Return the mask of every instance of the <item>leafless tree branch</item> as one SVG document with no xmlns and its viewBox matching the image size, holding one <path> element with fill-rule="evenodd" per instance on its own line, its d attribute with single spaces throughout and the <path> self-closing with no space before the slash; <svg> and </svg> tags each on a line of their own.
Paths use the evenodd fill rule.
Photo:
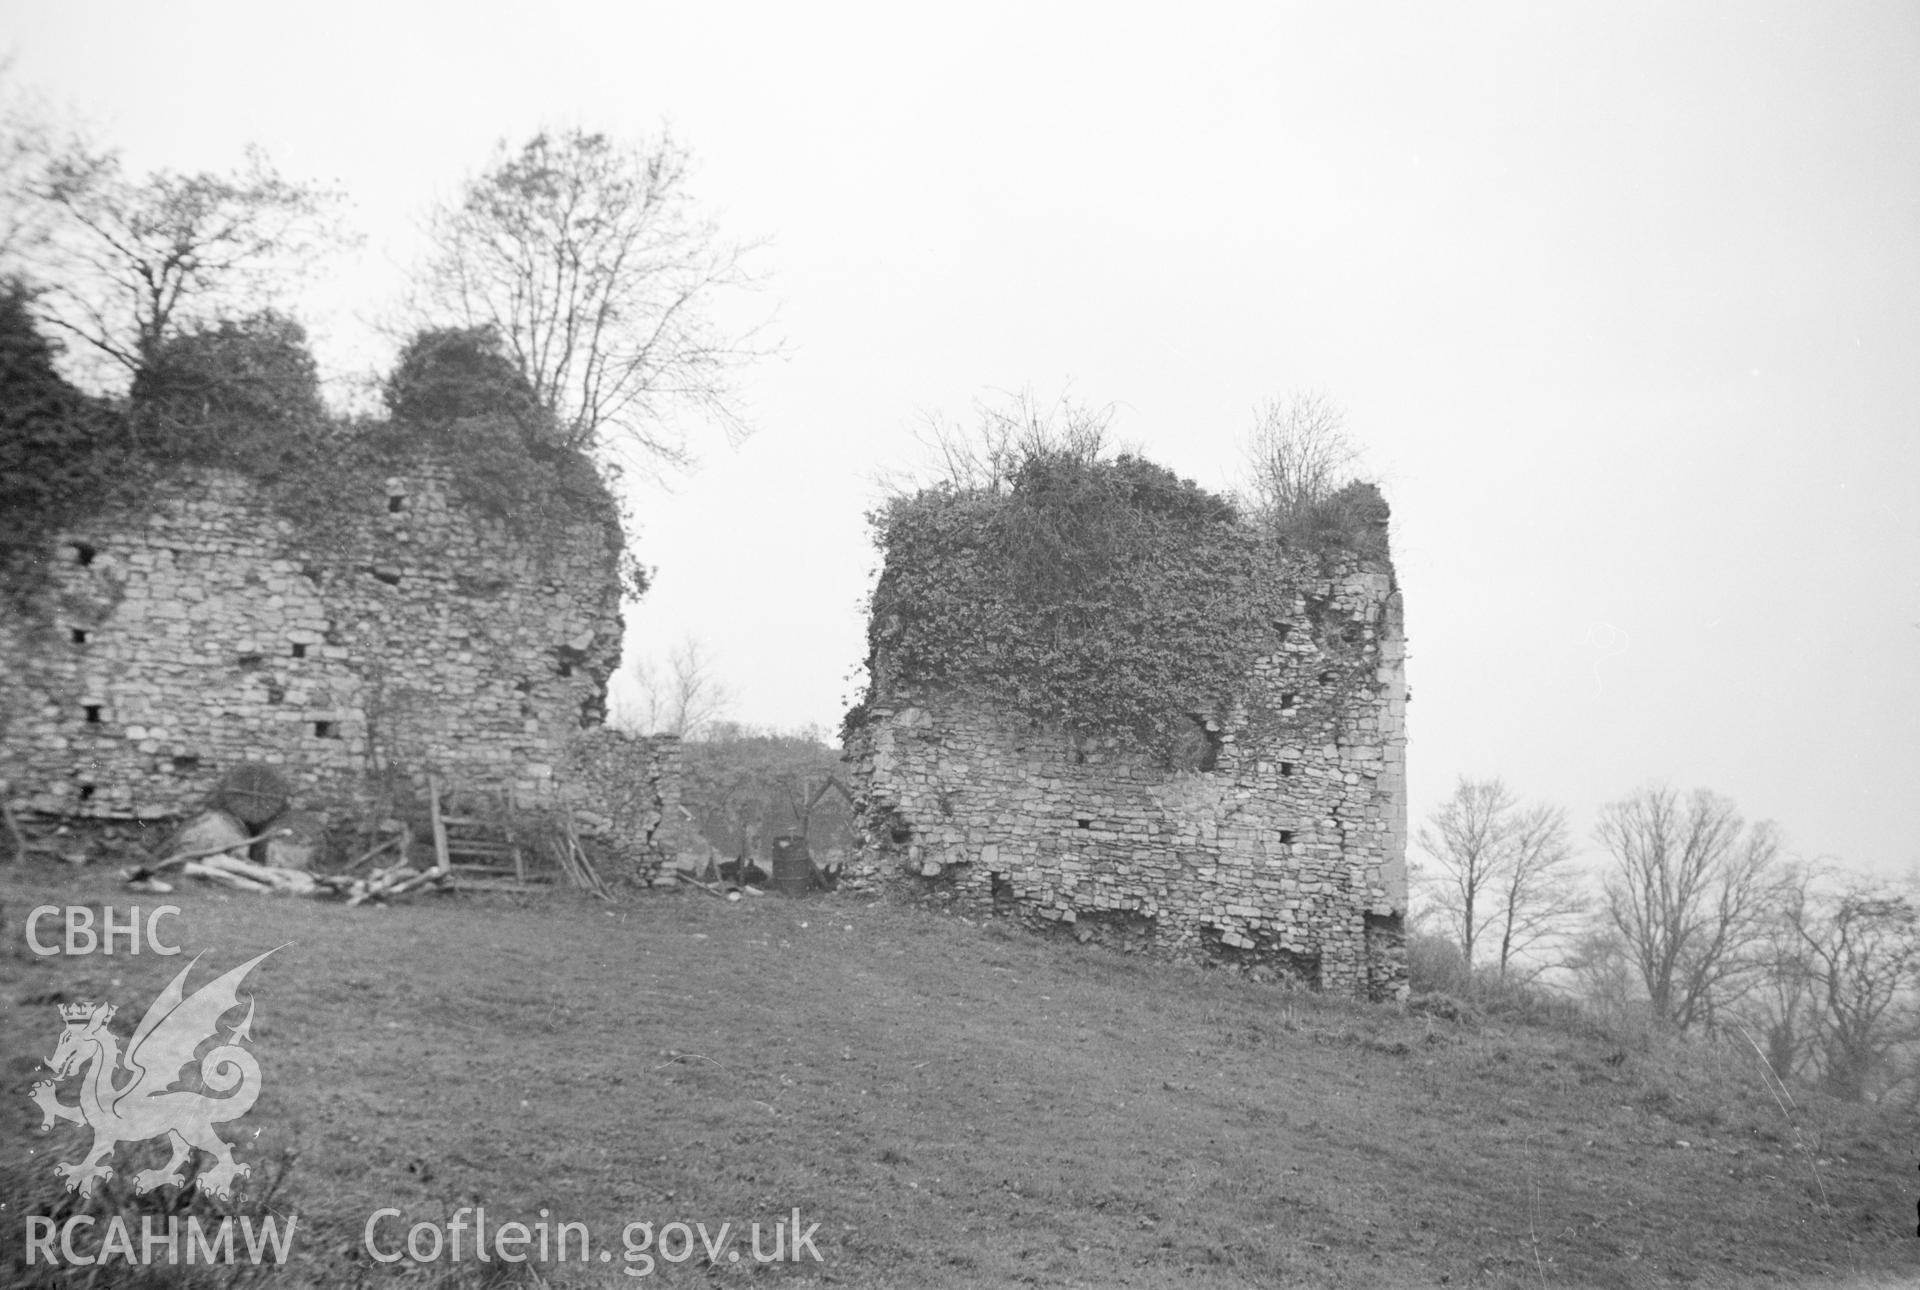
<svg viewBox="0 0 1920 1290">
<path fill-rule="evenodd" d="M 721 242 L 715 225 L 697 215 L 687 189 L 690 155 L 668 136 L 640 149 L 619 144 L 605 135 L 576 131 L 537 134 L 516 152 L 503 146 L 488 170 L 468 182 L 458 200 L 435 210 L 428 225 L 437 250 L 421 276 L 413 309 L 422 322 L 494 326 L 569 447 L 600 449 L 653 473 L 685 466 L 692 460 L 675 414 L 692 409 L 717 424 L 736 443 L 750 430 L 737 402 L 734 380 L 741 367 L 761 354 L 755 333 L 727 339 L 713 318 L 713 306 L 727 293 L 755 285 L 744 264 L 751 247 Z"/>
</svg>

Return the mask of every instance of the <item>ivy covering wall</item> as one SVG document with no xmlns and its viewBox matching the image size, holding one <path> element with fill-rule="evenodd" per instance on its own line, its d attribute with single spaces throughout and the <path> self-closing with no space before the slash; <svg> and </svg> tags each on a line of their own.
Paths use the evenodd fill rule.
<svg viewBox="0 0 1920 1290">
<path fill-rule="evenodd" d="M 1245 520 L 1231 503 L 1138 458 L 1033 451 L 984 485 L 936 487 L 894 500 L 872 517 L 885 562 L 873 596 L 866 699 L 848 718 L 848 749 L 865 863 L 906 894 L 1128 952 L 1227 965 L 1321 989 L 1389 999 L 1405 990 L 1405 689 L 1402 603 L 1386 546 L 1387 508 L 1376 489 L 1359 484 L 1280 517 Z"/>
<path fill-rule="evenodd" d="M 1091 460 L 1065 452 L 1030 454 L 1003 489 L 932 488 L 894 499 L 871 517 L 885 565 L 872 597 L 868 663 L 872 695 L 894 695 L 900 688 L 953 690 L 986 698 L 1033 720 L 1150 749 L 1176 746 L 1195 722 L 1218 719 L 1245 697 L 1255 665 L 1284 642 L 1301 576 L 1335 553 L 1351 559 L 1375 545 L 1384 555 L 1384 502 L 1364 484 L 1333 498 L 1316 523 L 1282 534 L 1243 521 L 1231 502 L 1136 456 Z M 850 728 L 864 720 L 865 706 L 850 714 Z"/>
</svg>

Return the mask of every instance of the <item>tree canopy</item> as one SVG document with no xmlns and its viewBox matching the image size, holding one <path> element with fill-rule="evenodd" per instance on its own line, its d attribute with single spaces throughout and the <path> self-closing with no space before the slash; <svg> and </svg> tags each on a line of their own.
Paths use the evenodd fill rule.
<svg viewBox="0 0 1920 1290">
<path fill-rule="evenodd" d="M 606 134 L 577 130 L 538 133 L 515 149 L 502 144 L 490 167 L 467 182 L 457 199 L 434 211 L 430 228 L 436 252 L 419 277 L 416 310 L 429 321 L 492 329 L 567 446 L 628 453 L 649 468 L 680 466 L 690 458 L 673 414 L 690 410 L 707 415 L 735 436 L 747 429 L 732 395 L 732 373 L 751 353 L 748 339 L 730 336 L 714 321 L 712 306 L 725 290 L 746 284 L 739 248 L 721 242 L 714 226 L 696 214 L 688 188 L 689 153 L 669 137 L 641 146 L 624 145 Z"/>
<path fill-rule="evenodd" d="M 126 174 L 118 154 L 74 142 L 49 149 L 30 169 L 24 197 L 38 209 L 40 236 L 22 250 L 23 270 L 39 290 L 35 307 L 44 323 L 80 346 L 89 368 L 106 385 L 116 371 L 128 379 L 148 365 L 172 336 L 258 311 L 297 271 L 341 239 L 331 215 L 338 196 L 318 186 L 285 180 L 257 148 L 249 148 L 244 165 L 233 173 L 157 171 L 139 180 Z"/>
</svg>

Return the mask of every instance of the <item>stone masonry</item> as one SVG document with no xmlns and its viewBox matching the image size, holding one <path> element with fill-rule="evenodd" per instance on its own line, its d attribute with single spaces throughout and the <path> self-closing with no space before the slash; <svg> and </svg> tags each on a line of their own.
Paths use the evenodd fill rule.
<svg viewBox="0 0 1920 1290">
<path fill-rule="evenodd" d="M 869 852 L 911 885 L 949 893 L 964 908 L 1015 914 L 1031 924 L 1174 960 L 1223 962 L 1277 971 L 1312 987 L 1379 999 L 1405 992 L 1402 917 L 1406 902 L 1405 682 L 1402 601 L 1388 562 L 1353 557 L 1327 567 L 1295 562 L 1293 613 L 1280 648 L 1259 663 L 1239 705 L 1223 719 L 1194 718 L 1197 754 L 1184 764 L 1112 741 L 1080 740 L 977 699 L 911 689 L 875 697 L 850 747 Z"/>
<path fill-rule="evenodd" d="M 550 526 L 537 541 L 458 506 L 444 468 L 422 460 L 386 479 L 328 551 L 318 551 L 237 472 L 196 470 L 140 514 L 104 514 L 59 538 L 50 586 L 28 614 L 9 601 L 0 617 L 0 661 L 10 677 L 0 697 L 0 789 L 14 809 L 66 816 L 157 820 L 190 812 L 225 771 L 244 760 L 277 767 L 306 806 L 359 800 L 373 778 L 399 776 L 421 786 L 430 771 L 454 788 L 485 793 L 531 810 L 573 804 L 591 831 L 632 833 L 640 878 L 663 857 L 651 840 L 675 797 L 678 748 L 616 738 L 600 726 L 607 680 L 618 662 L 622 634 L 616 529 L 592 517 Z M 640 779 L 617 789 L 590 767 L 582 736 L 621 744 L 619 760 Z"/>
</svg>

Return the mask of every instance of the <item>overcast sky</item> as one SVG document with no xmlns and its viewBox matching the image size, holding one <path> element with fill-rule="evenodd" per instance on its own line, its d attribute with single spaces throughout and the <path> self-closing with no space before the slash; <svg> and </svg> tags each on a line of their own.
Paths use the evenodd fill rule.
<svg viewBox="0 0 1920 1290">
<path fill-rule="evenodd" d="M 287 175 L 342 184 L 367 246 L 315 286 L 305 317 L 337 375 L 386 361 L 364 328 L 391 306 L 425 206 L 484 163 L 493 144 L 557 124 L 648 136 L 667 123 L 697 155 L 696 199 L 735 238 L 761 241 L 762 298 L 787 355 L 745 374 L 755 437 L 735 452 L 711 437 L 699 472 L 636 500 L 656 589 L 628 615 L 630 656 L 696 637 L 714 651 L 743 721 L 836 728 L 864 647 L 860 604 L 876 564 L 864 522 L 880 471 L 910 463 L 924 414 L 966 419 L 976 398 L 1023 387 L 1114 408 L 1116 437 L 1206 486 L 1228 486 L 1256 403 L 1305 388 L 1340 402 L 1390 500 L 1409 634 L 1411 812 L 1417 824 L 1461 775 L 1503 775 L 1520 794 L 1567 805 L 1589 860 L 1594 810 L 1651 778 L 1716 789 L 1782 826 L 1791 850 L 1885 873 L 1920 866 L 1920 211 L 1920 5 L 1886 4 L 1442 4 L 1056 5 L 879 6 L 680 4 L 5 4 L 0 28 L 14 80 L 87 118 L 139 168 L 229 168 L 257 140 Z"/>
</svg>

